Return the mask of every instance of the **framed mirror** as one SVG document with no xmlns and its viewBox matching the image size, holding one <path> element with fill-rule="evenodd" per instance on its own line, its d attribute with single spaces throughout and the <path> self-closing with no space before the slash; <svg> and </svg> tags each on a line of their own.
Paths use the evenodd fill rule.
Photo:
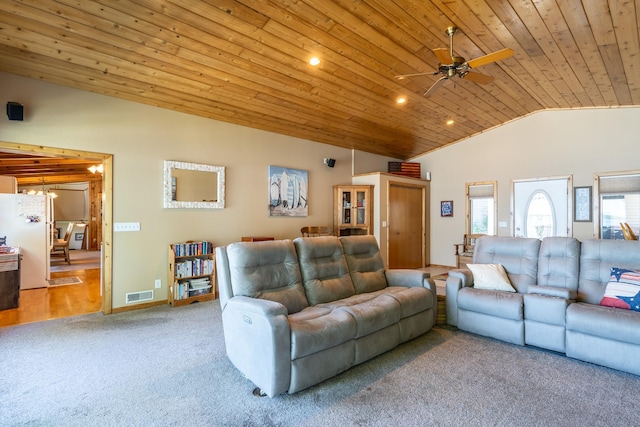
<svg viewBox="0 0 640 427">
<path fill-rule="evenodd" d="M 164 208 L 212 209 L 223 209 L 225 205 L 225 167 L 166 160 L 164 164 Z"/>
</svg>

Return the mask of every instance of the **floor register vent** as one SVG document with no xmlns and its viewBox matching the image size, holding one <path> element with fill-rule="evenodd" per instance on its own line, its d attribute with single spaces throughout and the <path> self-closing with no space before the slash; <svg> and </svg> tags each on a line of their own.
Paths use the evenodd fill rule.
<svg viewBox="0 0 640 427">
<path fill-rule="evenodd" d="M 148 301 L 153 300 L 153 296 L 154 292 L 153 290 L 146 290 L 148 291 L 143 291 L 127 293 L 126 296 L 126 303 L 130 303 Z"/>
</svg>

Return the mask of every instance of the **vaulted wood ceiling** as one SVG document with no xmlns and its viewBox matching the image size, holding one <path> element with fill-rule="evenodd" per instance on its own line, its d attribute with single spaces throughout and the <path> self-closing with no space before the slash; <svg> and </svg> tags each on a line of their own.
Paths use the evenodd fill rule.
<svg viewBox="0 0 640 427">
<path fill-rule="evenodd" d="M 640 0 L 333 0 L 205 0 L 82 0 L 5 0 L 0 3 L 0 70 L 147 104 L 334 145 L 405 159 L 411 158 L 539 110 L 640 105 Z M 454 39 L 454 53 L 469 60 L 508 47 L 515 51 L 514 57 L 484 66 L 478 71 L 495 78 L 494 82 L 484 86 L 464 79 L 450 80 L 428 99 L 422 95 L 439 77 L 428 75 L 398 81 L 394 75 L 435 71 L 438 63 L 432 49 L 449 46 L 445 29 L 452 24 L 461 29 Z M 307 64 L 311 56 L 318 56 L 322 62 L 316 68 Z M 404 106 L 395 104 L 399 95 L 408 98 Z M 27 119 L 31 106 L 25 105 Z M 444 123 L 453 118 L 454 126 Z"/>
</svg>

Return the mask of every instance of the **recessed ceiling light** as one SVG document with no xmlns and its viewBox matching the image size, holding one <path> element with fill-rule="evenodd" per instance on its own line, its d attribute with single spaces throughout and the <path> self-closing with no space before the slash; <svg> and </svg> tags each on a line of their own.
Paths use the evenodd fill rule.
<svg viewBox="0 0 640 427">
<path fill-rule="evenodd" d="M 316 66 L 320 64 L 320 59 L 317 57 L 313 57 L 309 60 L 309 64 L 313 66 Z"/>
<path fill-rule="evenodd" d="M 407 102 L 405 101 L 407 101 L 405 97 L 398 97 L 396 101 L 397 104 L 403 104 Z"/>
<path fill-rule="evenodd" d="M 446 124 L 449 126 L 453 125 L 455 123 L 453 119 L 450 119 L 446 121 Z"/>
</svg>

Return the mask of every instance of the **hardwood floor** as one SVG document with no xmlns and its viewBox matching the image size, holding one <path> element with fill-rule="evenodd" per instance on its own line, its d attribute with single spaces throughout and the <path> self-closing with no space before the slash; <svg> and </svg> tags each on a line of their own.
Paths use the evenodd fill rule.
<svg viewBox="0 0 640 427">
<path fill-rule="evenodd" d="M 19 308 L 0 311 L 0 327 L 4 327 L 16 325 L 97 312 L 101 311 L 100 280 L 100 268 L 76 270 L 51 272 L 51 279 L 77 276 L 83 283 L 79 284 L 58 286 L 20 291 Z M 444 266 L 430 266 L 422 269 L 431 273 L 432 277 L 446 272 L 453 268 Z M 438 295 L 444 292 L 444 282 L 438 283 Z"/>
<path fill-rule="evenodd" d="M 66 285 L 20 291 L 19 308 L 0 311 L 0 327 L 16 325 L 97 312 L 101 311 L 100 280 L 100 268 L 65 271 L 51 273 L 51 279 L 76 276 L 83 282 L 80 284 Z"/>
</svg>

